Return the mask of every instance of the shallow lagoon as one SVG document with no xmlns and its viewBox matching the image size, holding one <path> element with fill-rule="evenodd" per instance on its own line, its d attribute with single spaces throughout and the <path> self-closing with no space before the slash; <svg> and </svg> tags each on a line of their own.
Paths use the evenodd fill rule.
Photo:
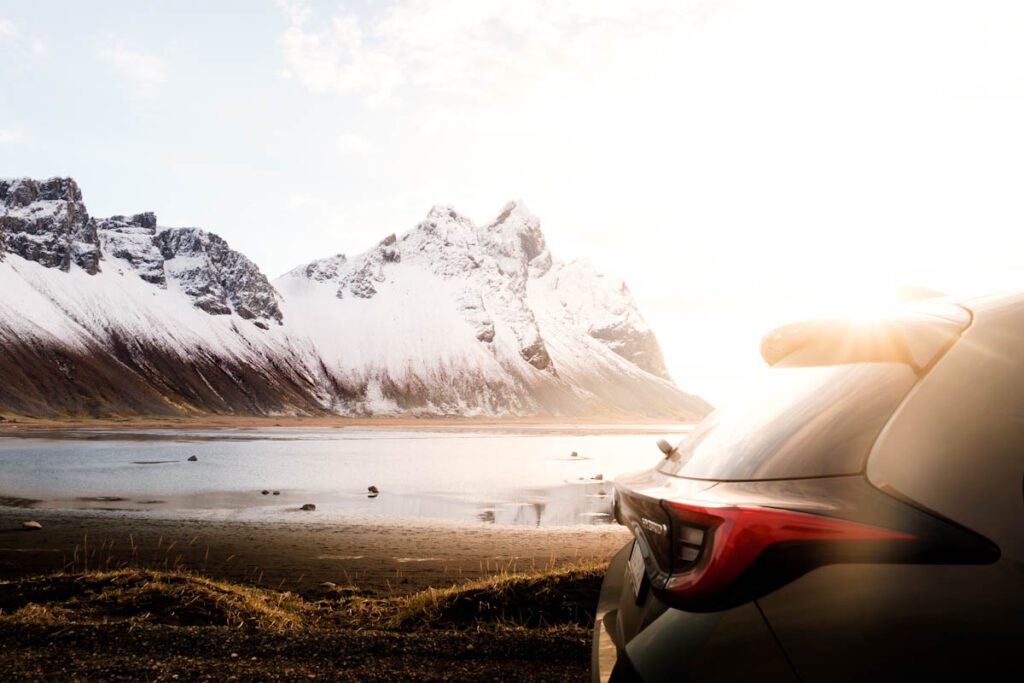
<svg viewBox="0 0 1024 683">
<path fill-rule="evenodd" d="M 148 516 L 297 521 L 302 504 L 315 503 L 317 520 L 442 520 L 504 525 L 564 526 L 610 523 L 609 480 L 624 472 L 651 467 L 661 458 L 654 441 L 660 437 L 675 442 L 690 428 L 686 425 L 545 426 L 541 428 L 465 428 L 421 430 L 382 428 L 163 430 L 87 430 L 32 432 L 0 437 L 0 498 L 41 508 L 133 511 Z M 370 499 L 367 486 L 378 486 L 381 495 Z"/>
</svg>

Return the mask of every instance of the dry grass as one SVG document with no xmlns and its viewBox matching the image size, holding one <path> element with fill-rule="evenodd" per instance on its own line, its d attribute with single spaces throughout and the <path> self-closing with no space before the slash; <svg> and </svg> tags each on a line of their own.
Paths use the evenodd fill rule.
<svg viewBox="0 0 1024 683">
<path fill-rule="evenodd" d="M 313 596 L 300 596 L 295 593 L 213 580 L 182 570 L 123 569 L 67 572 L 0 583 L 0 623 L 74 624 L 123 622 L 183 626 L 226 626 L 240 628 L 282 630 L 325 626 L 383 630 L 588 627 L 592 621 L 604 565 L 590 564 L 563 569 L 524 573 L 505 573 L 440 589 L 430 588 L 411 595 L 381 597 L 364 594 L 354 586 L 330 586 Z"/>
<path fill-rule="evenodd" d="M 504 573 L 440 589 L 430 588 L 397 601 L 390 619 L 391 625 L 401 627 L 426 626 L 444 628 L 455 628 L 494 624 L 508 627 L 531 628 L 571 625 L 589 627 L 594 617 L 600 585 L 606 565 L 593 563 L 562 569 L 525 573 Z"/>
<path fill-rule="evenodd" d="M 0 618 L 16 621 L 56 623 L 103 623 L 117 621 L 179 625 L 207 625 L 266 628 L 291 628 L 300 624 L 306 610 L 304 602 L 293 594 L 216 581 L 185 572 L 121 569 L 73 574 L 65 573 L 0 583 Z"/>
</svg>

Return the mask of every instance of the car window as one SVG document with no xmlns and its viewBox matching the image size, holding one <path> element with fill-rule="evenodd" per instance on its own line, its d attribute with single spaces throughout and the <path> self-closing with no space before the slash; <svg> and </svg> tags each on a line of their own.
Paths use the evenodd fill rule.
<svg viewBox="0 0 1024 683">
<path fill-rule="evenodd" d="M 766 369 L 758 380 L 704 420 L 658 468 L 664 473 L 697 479 L 742 480 L 796 478 L 854 474 L 863 470 L 866 458 L 878 434 L 917 379 L 912 367 L 902 363 L 854 363 L 838 365 L 789 367 L 777 366 Z"/>
</svg>

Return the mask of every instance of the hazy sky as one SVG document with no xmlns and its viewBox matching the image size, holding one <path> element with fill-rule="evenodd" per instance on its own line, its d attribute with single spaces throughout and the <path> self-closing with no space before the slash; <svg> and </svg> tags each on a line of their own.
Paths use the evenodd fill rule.
<svg viewBox="0 0 1024 683">
<path fill-rule="evenodd" d="M 1024 2 L 713 0 L 704 1 L 500 0 L 361 2 L 61 2 L 0 0 L 0 174 L 78 178 L 93 215 L 155 210 L 164 225 L 197 225 L 219 233 L 273 276 L 317 257 L 363 251 L 385 235 L 413 227 L 433 204 L 450 204 L 482 223 L 494 217 L 507 199 L 520 198 L 540 217 L 551 248 L 559 258 L 589 257 L 600 269 L 623 276 L 658 334 L 678 384 L 718 402 L 756 368 L 759 336 L 777 322 L 859 300 L 878 301 L 895 285 L 922 285 L 946 291 L 979 290 L 1024 282 Z"/>
</svg>

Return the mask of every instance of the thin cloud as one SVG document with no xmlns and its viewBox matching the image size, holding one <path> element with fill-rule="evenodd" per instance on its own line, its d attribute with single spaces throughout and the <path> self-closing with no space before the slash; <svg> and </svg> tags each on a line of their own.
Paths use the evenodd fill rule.
<svg viewBox="0 0 1024 683">
<path fill-rule="evenodd" d="M 369 105 L 389 102 L 408 89 L 480 100 L 498 91 L 519 89 L 553 68 L 558 73 L 595 70 L 608 44 L 629 35 L 631 45 L 667 39 L 695 4 L 668 0 L 652 0 L 634 5 L 616 0 L 475 0 L 471 2 L 445 0 L 429 3 L 402 0 L 369 18 L 343 12 L 314 23 L 309 5 L 302 0 L 280 0 L 278 4 L 290 23 L 280 39 L 287 73 L 315 93 L 333 92 L 361 95 Z"/>
<path fill-rule="evenodd" d="M 337 148 L 340 153 L 345 156 L 362 156 L 370 153 L 373 149 L 372 143 L 368 140 L 359 136 L 350 134 L 341 134 L 337 140 Z"/>
<path fill-rule="evenodd" d="M 124 79 L 137 95 L 149 97 L 155 95 L 167 79 L 167 70 L 164 60 L 156 56 L 119 44 L 101 46 L 98 50 L 99 57 L 113 68 L 115 72 Z"/>
<path fill-rule="evenodd" d="M 0 44 L 7 44 L 17 49 L 26 51 L 33 56 L 40 56 L 46 52 L 46 43 L 38 37 L 26 34 L 18 25 L 11 21 L 0 17 Z"/>
<path fill-rule="evenodd" d="M 0 127 L 0 145 L 18 144 L 24 142 L 24 136 L 20 129 L 7 127 Z"/>
<path fill-rule="evenodd" d="M 6 39 L 19 37 L 20 32 L 16 24 L 8 20 L 0 18 L 0 38 Z"/>
<path fill-rule="evenodd" d="M 381 50 L 365 44 L 363 27 L 354 15 L 338 15 L 331 19 L 329 28 L 319 31 L 306 29 L 310 13 L 302 2 L 280 3 L 291 23 L 281 38 L 286 67 L 285 75 L 297 79 L 313 93 L 324 93 L 332 90 L 344 93 L 360 93 L 371 103 L 385 102 L 402 82 L 402 65 L 397 59 Z"/>
</svg>

